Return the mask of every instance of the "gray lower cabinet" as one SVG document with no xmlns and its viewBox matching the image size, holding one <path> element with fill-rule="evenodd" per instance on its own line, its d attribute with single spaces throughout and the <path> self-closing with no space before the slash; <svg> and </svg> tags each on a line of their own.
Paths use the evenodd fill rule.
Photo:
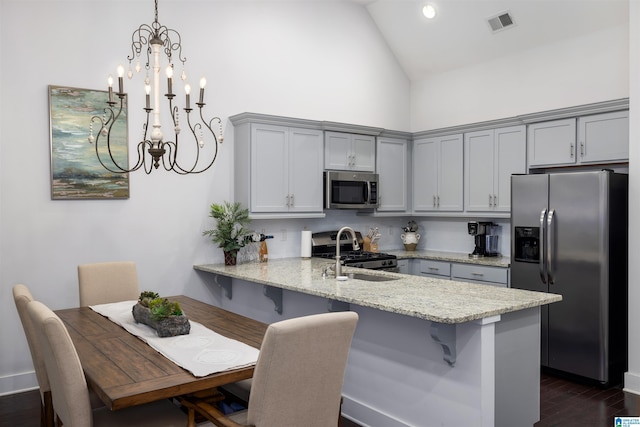
<svg viewBox="0 0 640 427">
<path fill-rule="evenodd" d="M 463 264 L 451 263 L 451 279 L 456 280 L 467 281 L 493 285 L 501 287 L 508 287 L 509 279 L 509 272 L 508 268 L 498 267 L 483 266 L 471 264 Z"/>
<path fill-rule="evenodd" d="M 398 272 L 404 274 L 411 274 L 410 267 L 410 263 L 408 259 L 404 259 L 400 260 L 397 260 Z"/>
<path fill-rule="evenodd" d="M 444 278 L 450 278 L 451 263 L 447 262 L 428 260 L 416 260 L 416 269 L 414 270 L 414 274 L 417 275 L 429 277 Z"/>
<path fill-rule="evenodd" d="M 509 287 L 509 269 L 505 267 L 497 267 L 463 263 L 457 263 L 442 261 L 418 259 L 414 259 L 410 274 L 426 277 L 430 277 L 442 279 L 448 279 L 504 287 Z"/>
</svg>

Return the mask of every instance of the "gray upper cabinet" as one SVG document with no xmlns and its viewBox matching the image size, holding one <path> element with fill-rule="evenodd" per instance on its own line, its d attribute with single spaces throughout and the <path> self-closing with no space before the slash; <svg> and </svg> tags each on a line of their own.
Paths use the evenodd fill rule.
<svg viewBox="0 0 640 427">
<path fill-rule="evenodd" d="M 530 124 L 527 138 L 529 167 L 533 168 L 608 163 L 628 162 L 629 127 L 628 110 L 612 112 Z"/>
<path fill-rule="evenodd" d="M 254 218 L 323 216 L 323 131 L 315 129 L 307 129 L 257 123 L 244 123 L 235 128 L 235 199 L 247 207 Z"/>
<path fill-rule="evenodd" d="M 529 167 L 553 166 L 568 165 L 575 164 L 576 160 L 576 118 L 570 118 L 570 119 L 556 120 L 545 122 L 529 124 L 527 138 Z"/>
<path fill-rule="evenodd" d="M 621 162 L 628 161 L 629 157 L 629 118 L 628 111 L 620 111 L 611 113 L 601 114 L 582 117 L 578 118 L 578 159 L 582 163 Z"/>
<path fill-rule="evenodd" d="M 391 138 L 385 137 L 377 137 L 377 144 L 376 170 L 379 176 L 378 192 L 379 198 L 379 203 L 378 212 L 406 212 L 408 208 L 408 141 L 404 139 Z"/>
<path fill-rule="evenodd" d="M 419 139 L 414 141 L 413 148 L 412 164 L 413 180 L 412 184 L 413 192 L 413 212 L 459 212 L 463 210 L 463 138 L 462 133 L 448 136 Z"/>
<path fill-rule="evenodd" d="M 465 211 L 496 212 L 510 212 L 510 182 L 512 174 L 521 174 L 526 173 L 526 136 L 525 125 L 466 133 L 464 137 L 465 141 Z"/>
<path fill-rule="evenodd" d="M 339 170 L 358 171 L 373 172 L 375 169 L 375 137 L 370 135 L 364 135 L 338 132 L 326 131 L 325 134 L 324 168 L 330 170 Z"/>
</svg>

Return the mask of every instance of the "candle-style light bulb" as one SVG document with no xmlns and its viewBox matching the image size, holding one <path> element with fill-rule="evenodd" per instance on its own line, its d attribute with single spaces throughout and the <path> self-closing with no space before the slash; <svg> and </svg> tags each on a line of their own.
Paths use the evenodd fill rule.
<svg viewBox="0 0 640 427">
<path fill-rule="evenodd" d="M 124 67 L 121 65 L 120 64 L 117 68 L 118 79 L 119 87 L 119 92 L 120 94 L 124 93 L 123 90 L 123 85 Z"/>
<path fill-rule="evenodd" d="M 145 84 L 146 100 L 146 109 L 150 109 L 150 96 L 151 88 L 150 84 Z"/>
<path fill-rule="evenodd" d="M 200 104 L 204 104 L 204 89 L 206 85 L 206 80 L 203 76 L 200 80 L 200 97 L 199 102 Z"/>
<path fill-rule="evenodd" d="M 186 102 L 185 109 L 190 109 L 190 94 L 191 88 L 190 84 L 185 84 L 185 87 L 184 87 L 186 95 Z"/>
<path fill-rule="evenodd" d="M 113 102 L 113 79 L 112 75 L 109 75 L 108 78 L 108 102 Z"/>
<path fill-rule="evenodd" d="M 168 93 L 166 94 L 171 95 L 172 93 L 172 84 L 173 72 L 173 68 L 170 63 L 166 68 L 166 72 L 168 85 Z"/>
</svg>

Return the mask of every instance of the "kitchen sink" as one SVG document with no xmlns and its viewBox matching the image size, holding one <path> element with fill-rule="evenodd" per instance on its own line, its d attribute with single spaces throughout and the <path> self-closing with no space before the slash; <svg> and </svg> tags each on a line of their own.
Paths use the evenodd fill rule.
<svg viewBox="0 0 640 427">
<path fill-rule="evenodd" d="M 373 275 L 364 273 L 349 273 L 348 276 L 351 279 L 355 279 L 369 281 L 389 281 L 398 280 L 398 278 L 393 277 Z"/>
</svg>

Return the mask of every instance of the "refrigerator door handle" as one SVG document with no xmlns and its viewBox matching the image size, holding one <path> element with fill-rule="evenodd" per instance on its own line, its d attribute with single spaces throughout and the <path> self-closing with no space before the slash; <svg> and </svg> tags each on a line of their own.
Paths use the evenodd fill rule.
<svg viewBox="0 0 640 427">
<path fill-rule="evenodd" d="M 540 215 L 539 242 L 539 268 L 540 278 L 543 284 L 547 284 L 546 257 L 547 250 L 546 239 L 547 209 L 541 211 Z"/>
<path fill-rule="evenodd" d="M 546 253 L 547 260 L 546 261 L 548 273 L 548 279 L 549 285 L 554 285 L 554 257 L 555 255 L 553 250 L 555 246 L 555 209 L 550 209 L 547 218 L 547 237 L 546 242 L 547 246 Z"/>
</svg>

